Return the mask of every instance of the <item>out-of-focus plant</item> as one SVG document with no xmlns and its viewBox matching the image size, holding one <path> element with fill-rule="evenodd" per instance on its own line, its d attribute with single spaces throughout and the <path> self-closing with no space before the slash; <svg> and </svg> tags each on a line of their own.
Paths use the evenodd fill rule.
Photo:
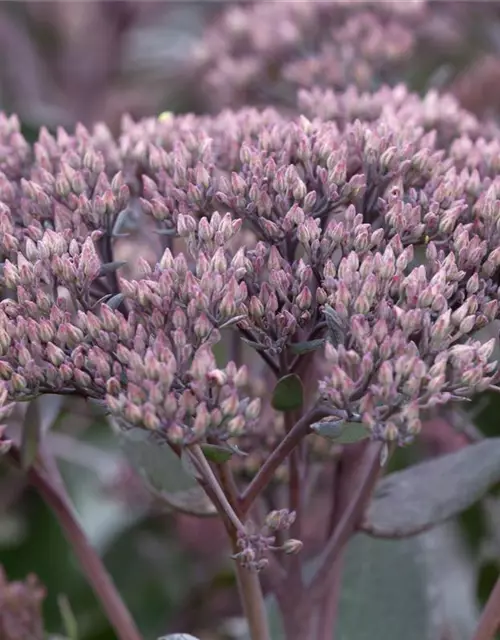
<svg viewBox="0 0 500 640">
<path fill-rule="evenodd" d="M 292 105 L 297 87 L 319 86 L 342 90 L 353 83 L 361 89 L 372 89 L 402 73 L 415 51 L 417 31 L 415 27 L 426 18 L 426 4 L 420 0 L 402 3 L 365 1 L 353 3 L 335 0 L 324 2 L 295 3 L 291 2 L 255 2 L 248 6 L 232 5 L 212 22 L 188 63 L 199 83 L 199 89 L 207 106 L 216 110 L 226 106 L 232 107 L 253 104 L 269 104 Z"/>
<path fill-rule="evenodd" d="M 101 119 L 117 131 L 121 115 L 126 112 L 138 117 L 156 112 L 166 100 L 170 103 L 181 100 L 185 81 L 177 76 L 176 68 L 189 54 L 190 44 L 202 27 L 206 16 L 218 11 L 217 4 L 204 6 L 169 2 L 131 1 L 127 0 L 86 2 L 78 0 L 70 3 L 50 2 L 32 2 L 6 3 L 0 8 L 0 52 L 3 60 L 0 75 L 0 102 L 3 109 L 18 113 L 26 127 L 36 129 L 43 125 L 54 129 L 59 125 L 71 127 L 77 122 L 89 124 Z"/>
</svg>

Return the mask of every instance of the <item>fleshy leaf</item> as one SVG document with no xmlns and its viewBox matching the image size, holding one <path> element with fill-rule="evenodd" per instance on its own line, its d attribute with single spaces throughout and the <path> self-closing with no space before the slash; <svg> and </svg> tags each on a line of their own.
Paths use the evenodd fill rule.
<svg viewBox="0 0 500 640">
<path fill-rule="evenodd" d="M 318 339 L 314 340 L 295 343 L 290 346 L 290 350 L 295 354 L 300 355 L 315 351 L 322 347 L 326 341 L 325 339 Z"/>
<path fill-rule="evenodd" d="M 39 399 L 36 398 L 30 401 L 25 415 L 21 439 L 21 467 L 26 470 L 32 466 L 37 454 L 40 441 L 41 431 L 41 421 Z"/>
<path fill-rule="evenodd" d="M 344 344 L 345 340 L 345 324 L 337 312 L 329 305 L 325 305 L 323 312 L 327 324 L 330 342 L 336 347 L 340 344 Z"/>
<path fill-rule="evenodd" d="M 21 467 L 26 470 L 31 467 L 36 457 L 41 437 L 50 430 L 60 413 L 63 402 L 63 397 L 51 394 L 46 394 L 33 399 L 29 403 L 24 419 L 21 441 Z"/>
<path fill-rule="evenodd" d="M 189 474 L 193 478 L 197 480 L 201 480 L 203 478 L 187 448 L 184 448 L 181 454 L 181 458 L 180 459 L 185 473 Z"/>
<path fill-rule="evenodd" d="M 252 348 L 258 351 L 264 351 L 266 350 L 266 346 L 259 343 L 242 337 L 241 340 L 246 344 Z"/>
<path fill-rule="evenodd" d="M 115 261 L 107 263 L 101 265 L 98 275 L 98 277 L 102 277 L 115 272 L 119 269 L 128 263 L 125 261 Z"/>
<path fill-rule="evenodd" d="M 356 638 L 356 640 L 386 640 L 390 638 L 403 638 L 407 640 L 421 640 L 429 637 L 430 617 L 427 576 L 422 565 L 423 551 L 418 540 L 375 540 L 359 533 L 349 542 L 346 553 L 337 624 L 337 633 L 331 637 L 340 638 Z M 363 614 L 360 618 L 360 610 Z"/>
<path fill-rule="evenodd" d="M 198 486 L 191 489 L 174 493 L 168 493 L 164 491 L 154 491 L 155 495 L 163 502 L 171 508 L 182 513 L 203 517 L 211 516 L 217 514 L 216 508 L 201 487 Z"/>
<path fill-rule="evenodd" d="M 272 402 L 273 408 L 279 411 L 288 411 L 297 409 L 301 407 L 303 403 L 303 387 L 300 378 L 295 374 L 290 374 L 281 378 L 277 383 L 273 393 Z"/>
<path fill-rule="evenodd" d="M 343 561 L 342 582 L 337 623 L 331 635 L 332 640 L 386 640 L 390 639 L 419 640 L 429 637 L 430 621 L 430 608 L 428 600 L 428 586 L 423 561 L 423 551 L 419 538 L 408 540 L 378 540 L 362 534 L 357 534 L 348 543 Z M 268 617 L 272 640 L 285 640 L 282 620 L 274 596 L 267 599 Z M 308 585 L 322 561 L 321 555 L 306 563 L 303 577 Z"/>
<path fill-rule="evenodd" d="M 150 435 L 138 429 L 133 429 L 121 434 L 122 447 L 129 462 L 144 479 L 154 495 L 170 507 L 183 512 L 199 516 L 208 516 L 216 513 L 213 505 L 197 482 L 195 476 L 186 469 L 186 464 L 193 464 L 185 459 L 181 460 L 167 444 L 154 442 Z"/>
<path fill-rule="evenodd" d="M 452 517 L 467 509 L 483 496 L 489 489 L 500 481 L 500 438 L 492 438 L 469 446 L 457 452 L 445 455 L 388 475 L 379 482 L 361 528 L 375 537 L 408 537 L 423 531 Z"/>
<path fill-rule="evenodd" d="M 123 294 L 119 293 L 115 295 L 114 295 L 106 302 L 107 306 L 114 310 L 119 308 L 123 301 L 124 301 L 125 297 Z"/>
<path fill-rule="evenodd" d="M 325 438 L 333 440 L 336 444 L 347 444 L 361 441 L 367 439 L 370 435 L 370 430 L 364 425 L 358 422 L 348 422 L 341 420 L 331 420 L 329 421 L 322 421 L 311 425 L 311 430 L 318 435 Z"/>
<path fill-rule="evenodd" d="M 228 461 L 233 456 L 233 451 L 225 447 L 217 445 L 207 444 L 201 444 L 201 449 L 207 459 L 211 461 L 216 463 L 220 463 Z"/>
</svg>

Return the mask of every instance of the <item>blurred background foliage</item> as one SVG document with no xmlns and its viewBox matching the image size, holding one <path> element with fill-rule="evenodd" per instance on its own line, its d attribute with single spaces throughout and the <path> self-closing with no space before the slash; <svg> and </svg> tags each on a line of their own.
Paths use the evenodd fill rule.
<svg viewBox="0 0 500 640">
<path fill-rule="evenodd" d="M 227 9 L 228 2 L 85 2 L 76 0 L 71 2 L 1 2 L 0 7 L 0 109 L 19 114 L 26 139 L 35 142 L 40 125 L 54 131 L 58 125 L 70 128 L 77 122 L 105 121 L 116 133 L 123 112 L 138 118 L 164 111 L 203 111 L 211 96 L 201 96 L 187 69 L 193 46 L 202 36 L 204 29 Z M 125 462 L 116 437 L 100 417 L 84 403 L 65 407 L 52 431 L 51 442 L 86 532 L 102 557 L 147 639 L 180 629 L 203 638 L 244 638 L 228 551 L 220 524 L 210 517 L 202 520 L 170 511 L 155 500 Z M 343 601 L 372 602 L 380 595 L 381 584 L 389 585 L 388 601 L 396 601 L 391 609 L 415 618 L 416 639 L 429 632 L 417 624 L 421 611 L 414 564 L 403 560 L 416 552 L 426 565 L 426 596 L 436 602 L 436 593 L 449 593 L 449 603 L 441 600 L 433 615 L 435 627 L 440 629 L 439 640 L 467 640 L 476 615 L 500 573 L 500 486 L 459 518 L 408 543 L 400 544 L 398 554 L 391 549 L 392 564 L 379 561 L 388 557 L 379 541 L 351 549 Z M 0 561 L 10 581 L 24 580 L 29 573 L 37 575 L 46 592 L 43 608 L 45 627 L 52 634 L 70 635 L 73 615 L 77 623 L 74 640 L 111 640 L 115 637 L 81 573 L 56 521 L 36 493 L 27 486 L 25 479 L 8 467 L 0 467 Z M 500 2 L 432 2 L 424 25 L 419 25 L 418 43 L 403 77 L 411 88 L 422 93 L 433 87 L 452 91 L 465 107 L 479 115 L 497 118 L 500 113 Z M 398 451 L 391 468 L 400 469 L 424 457 L 439 455 L 464 445 L 460 431 L 491 437 L 500 435 L 500 395 L 483 394 L 455 419 L 454 439 L 440 439 L 438 428 L 435 435 L 407 450 Z M 345 638 L 360 640 L 378 625 L 369 614 L 363 616 L 369 626 L 360 631 L 360 619 L 350 620 L 347 605 L 342 628 L 356 624 L 356 633 Z M 403 637 L 395 626 L 388 638 Z M 379 608 L 373 615 L 390 615 Z"/>
</svg>

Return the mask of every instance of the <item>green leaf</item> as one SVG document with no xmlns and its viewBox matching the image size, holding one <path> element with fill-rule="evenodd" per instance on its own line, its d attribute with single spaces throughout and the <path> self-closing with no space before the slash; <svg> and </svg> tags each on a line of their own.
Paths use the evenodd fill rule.
<svg viewBox="0 0 500 640">
<path fill-rule="evenodd" d="M 492 438 L 469 446 L 455 453 L 448 454 L 389 475 L 382 479 L 378 484 L 362 525 L 363 530 L 377 537 L 412 536 L 452 517 L 467 509 L 483 496 L 489 489 L 500 481 L 500 438 Z"/>
<path fill-rule="evenodd" d="M 303 387 L 300 378 L 295 374 L 289 374 L 280 379 L 277 383 L 273 393 L 272 401 L 272 405 L 275 410 L 282 411 L 289 411 L 297 409 L 301 407 L 303 403 Z"/>
<path fill-rule="evenodd" d="M 199 445 L 206 458 L 211 461 L 217 463 L 222 463 L 227 461 L 231 459 L 233 453 L 230 449 L 218 445 L 206 444 Z"/>
<path fill-rule="evenodd" d="M 30 401 L 25 415 L 21 440 L 21 465 L 22 469 L 27 470 L 32 466 L 37 454 L 40 441 L 41 431 L 41 419 L 39 397 Z"/>
<path fill-rule="evenodd" d="M 241 337 L 241 341 L 243 342 L 252 348 L 258 351 L 264 351 L 268 348 L 266 346 L 260 343 Z"/>
<path fill-rule="evenodd" d="M 117 216 L 112 229 L 111 237 L 122 237 L 131 234 L 128 232 L 137 230 L 138 226 L 138 222 L 131 207 L 127 207 L 121 211 Z M 123 233 L 124 230 L 127 233 Z"/>
<path fill-rule="evenodd" d="M 186 472 L 179 458 L 166 443 L 155 442 L 150 434 L 140 429 L 131 429 L 121 435 L 121 446 L 128 460 L 148 482 L 155 489 L 171 492 L 178 492 L 198 486 L 196 480 Z"/>
<path fill-rule="evenodd" d="M 119 269 L 128 263 L 125 261 L 115 261 L 107 263 L 101 265 L 99 272 L 97 277 L 103 277 L 111 273 L 115 272 Z"/>
<path fill-rule="evenodd" d="M 340 344 L 344 344 L 346 330 L 345 323 L 336 311 L 329 305 L 325 305 L 323 312 L 327 324 L 330 342 L 336 347 Z"/>
<path fill-rule="evenodd" d="M 418 540 L 378 540 L 359 534 L 352 538 L 347 548 L 341 589 L 337 627 L 336 640 L 384 640 L 400 638 L 406 640 L 422 640 L 429 637 L 430 619 L 427 591 L 428 586 L 424 568 L 422 564 L 423 552 Z"/>
<path fill-rule="evenodd" d="M 215 508 L 198 483 L 195 475 L 196 471 L 193 464 L 185 454 L 181 460 L 166 443 L 159 443 L 154 441 L 149 434 L 139 429 L 133 429 L 121 434 L 121 442 L 122 448 L 129 462 L 144 479 L 154 495 L 170 507 L 184 512 L 199 516 L 210 516 L 216 513 Z M 192 472 L 189 465 L 193 468 Z"/>
<path fill-rule="evenodd" d="M 45 394 L 36 398 L 39 408 L 39 416 L 41 424 L 41 430 L 42 434 L 47 433 L 54 425 L 61 413 L 62 407 L 64 403 L 64 397 L 56 394 Z"/>
<path fill-rule="evenodd" d="M 194 479 L 198 480 L 202 480 L 203 476 L 199 470 L 189 450 L 185 447 L 182 451 L 180 460 L 184 471 L 188 474 Z"/>
<path fill-rule="evenodd" d="M 342 420 L 331 420 L 329 421 L 322 421 L 311 425 L 311 430 L 318 435 L 327 439 L 331 439 L 338 444 L 347 444 L 361 441 L 367 439 L 370 435 L 370 430 L 364 425 L 358 422 L 346 422 Z"/>
<path fill-rule="evenodd" d="M 114 295 L 106 302 L 107 306 L 114 310 L 118 309 L 118 307 L 122 304 L 125 299 L 125 297 L 123 294 L 119 293 Z"/>
<path fill-rule="evenodd" d="M 336 628 L 330 636 L 336 640 L 390 640 L 394 639 L 423 640 L 429 637 L 430 620 L 425 569 L 422 562 L 423 551 L 418 538 L 407 540 L 378 540 L 362 534 L 357 534 L 348 542 L 343 562 L 342 583 Z M 274 597 L 267 599 L 268 617 L 272 640 L 285 640 L 282 619 Z M 306 584 L 310 583 L 323 559 L 319 556 L 307 563 L 304 569 L 304 577 Z"/>
<path fill-rule="evenodd" d="M 153 227 L 152 232 L 158 235 L 170 236 L 174 236 L 177 234 L 177 230 L 174 228 L 154 228 Z"/>
<path fill-rule="evenodd" d="M 322 347 L 326 341 L 325 339 L 318 339 L 314 340 L 296 343 L 290 345 L 290 350 L 294 353 L 300 355 L 315 351 Z"/>
<path fill-rule="evenodd" d="M 194 515 L 198 517 L 203 517 L 212 516 L 217 514 L 216 508 L 201 487 L 194 487 L 194 488 L 174 493 L 168 493 L 164 491 L 155 492 L 155 495 L 163 502 L 172 509 L 190 515 Z"/>
<path fill-rule="evenodd" d="M 57 601 L 63 624 L 65 633 L 68 639 L 69 640 L 78 640 L 78 628 L 77 621 L 67 597 L 61 594 L 58 597 Z"/>
</svg>

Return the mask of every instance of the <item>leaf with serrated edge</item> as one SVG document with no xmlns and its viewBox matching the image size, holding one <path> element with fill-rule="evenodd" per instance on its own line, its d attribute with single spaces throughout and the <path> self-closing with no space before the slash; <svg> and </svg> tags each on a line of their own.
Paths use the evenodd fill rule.
<svg viewBox="0 0 500 640">
<path fill-rule="evenodd" d="M 272 403 L 273 408 L 278 411 L 289 411 L 297 409 L 301 407 L 303 403 L 303 387 L 300 378 L 295 374 L 290 374 L 281 378 L 277 383 L 273 392 Z"/>
<path fill-rule="evenodd" d="M 492 438 L 469 446 L 459 451 L 439 457 L 391 474 L 382 479 L 378 484 L 362 525 L 364 531 L 378 537 L 405 537 L 417 534 L 464 511 L 482 497 L 489 489 L 500 481 L 500 438 Z"/>
</svg>

